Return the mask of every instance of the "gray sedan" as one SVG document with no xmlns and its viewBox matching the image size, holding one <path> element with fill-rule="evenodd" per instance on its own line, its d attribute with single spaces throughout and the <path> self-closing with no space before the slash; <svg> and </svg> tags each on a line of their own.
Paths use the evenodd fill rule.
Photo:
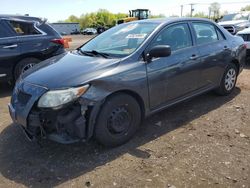
<svg viewBox="0 0 250 188">
<path fill-rule="evenodd" d="M 70 143 L 89 140 L 93 137 L 102 144 L 108 146 L 116 146 L 127 142 L 135 133 L 143 118 L 175 104 L 209 91 L 214 90 L 220 95 L 229 95 L 233 90 L 236 83 L 237 77 L 242 70 L 245 62 L 246 47 L 242 38 L 231 34 L 215 23 L 205 19 L 185 18 L 173 18 L 171 19 L 161 19 L 137 21 L 119 25 L 106 31 L 75 50 L 49 59 L 35 66 L 23 74 L 16 83 L 9 108 L 13 121 L 21 126 L 30 140 L 46 138 L 62 143 Z"/>
</svg>

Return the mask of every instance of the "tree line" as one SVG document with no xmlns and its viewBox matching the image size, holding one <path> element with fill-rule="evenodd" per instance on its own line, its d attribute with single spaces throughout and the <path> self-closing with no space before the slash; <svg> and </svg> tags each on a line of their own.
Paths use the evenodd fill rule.
<svg viewBox="0 0 250 188">
<path fill-rule="evenodd" d="M 79 17 L 78 17 L 74 15 L 69 16 L 68 19 L 67 19 L 63 21 L 58 21 L 61 22 L 70 22 L 68 23 L 76 22 L 80 24 L 81 29 L 89 27 L 93 27 L 95 28 L 100 26 L 111 27 L 115 25 L 116 25 L 117 20 L 124 18 L 125 18 L 129 15 L 124 13 L 119 13 L 115 14 L 110 12 L 109 11 L 104 9 L 101 9 L 96 12 L 89 13 L 83 14 Z M 158 15 L 152 15 L 149 17 L 154 18 L 165 17 L 164 15 L 160 14 Z"/>
<path fill-rule="evenodd" d="M 79 17 L 78 17 L 74 15 L 69 16 L 68 19 L 58 22 L 76 22 L 80 24 L 81 29 L 89 27 L 93 27 L 95 28 L 100 26 L 111 27 L 115 25 L 116 25 L 117 20 L 124 18 L 128 16 L 128 14 L 123 13 L 119 13 L 115 14 L 110 12 L 109 11 L 104 9 L 101 9 L 96 12 L 89 13 L 83 14 Z M 213 20 L 219 19 L 222 15 L 227 14 L 227 12 L 221 13 L 220 10 L 221 7 L 219 3 L 215 2 L 210 5 L 208 9 L 209 10 L 209 14 L 205 14 L 204 12 L 197 12 L 197 13 L 193 15 L 193 17 L 197 17 L 215 19 Z M 160 18 L 165 17 L 164 15 L 160 14 L 158 15 L 151 15 L 150 18 Z M 250 11 L 250 5 L 247 6 L 242 8 L 241 11 Z M 190 16 L 188 13 L 186 16 Z"/>
</svg>

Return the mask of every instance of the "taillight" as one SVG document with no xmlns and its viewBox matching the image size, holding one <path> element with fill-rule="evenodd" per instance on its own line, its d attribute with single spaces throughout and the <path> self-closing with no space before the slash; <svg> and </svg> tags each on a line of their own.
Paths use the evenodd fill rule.
<svg viewBox="0 0 250 188">
<path fill-rule="evenodd" d="M 247 49 L 247 43 L 244 43 L 244 48 Z"/>
<path fill-rule="evenodd" d="M 55 39 L 51 40 L 51 42 L 65 46 L 64 45 L 64 39 Z"/>
</svg>

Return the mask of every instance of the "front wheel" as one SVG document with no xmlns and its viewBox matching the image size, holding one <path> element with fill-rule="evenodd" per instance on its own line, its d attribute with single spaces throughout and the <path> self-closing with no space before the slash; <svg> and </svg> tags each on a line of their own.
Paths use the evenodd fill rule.
<svg viewBox="0 0 250 188">
<path fill-rule="evenodd" d="M 22 60 L 16 65 L 14 72 L 14 76 L 15 80 L 17 80 L 19 76 L 29 69 L 33 67 L 35 65 L 40 62 L 40 60 L 36 58 L 26 58 Z"/>
<path fill-rule="evenodd" d="M 116 146 L 120 145 L 126 142 L 134 135 L 136 131 L 139 126 L 141 119 L 141 111 L 140 107 L 138 103 L 132 96 L 125 94 L 117 94 L 107 99 L 107 100 L 103 105 L 98 117 L 95 129 L 95 139 L 102 144 L 109 147 Z"/>
<path fill-rule="evenodd" d="M 236 84 L 238 74 L 238 70 L 235 64 L 230 63 L 226 70 L 225 71 L 223 77 L 221 81 L 220 86 L 216 91 L 217 94 L 222 95 L 227 95 L 231 93 L 234 89 Z"/>
</svg>

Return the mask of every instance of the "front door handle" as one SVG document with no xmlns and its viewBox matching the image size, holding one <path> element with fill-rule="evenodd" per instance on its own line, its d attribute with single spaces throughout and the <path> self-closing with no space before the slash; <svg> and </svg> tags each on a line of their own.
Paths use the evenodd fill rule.
<svg viewBox="0 0 250 188">
<path fill-rule="evenodd" d="M 193 60 L 195 60 L 199 57 L 195 54 L 194 54 L 188 59 Z"/>
<path fill-rule="evenodd" d="M 3 46 L 3 49 L 12 49 L 17 47 L 19 45 L 15 44 L 12 44 L 14 45 Z"/>
<path fill-rule="evenodd" d="M 224 46 L 224 50 L 228 50 L 230 48 L 228 46 Z"/>
</svg>

